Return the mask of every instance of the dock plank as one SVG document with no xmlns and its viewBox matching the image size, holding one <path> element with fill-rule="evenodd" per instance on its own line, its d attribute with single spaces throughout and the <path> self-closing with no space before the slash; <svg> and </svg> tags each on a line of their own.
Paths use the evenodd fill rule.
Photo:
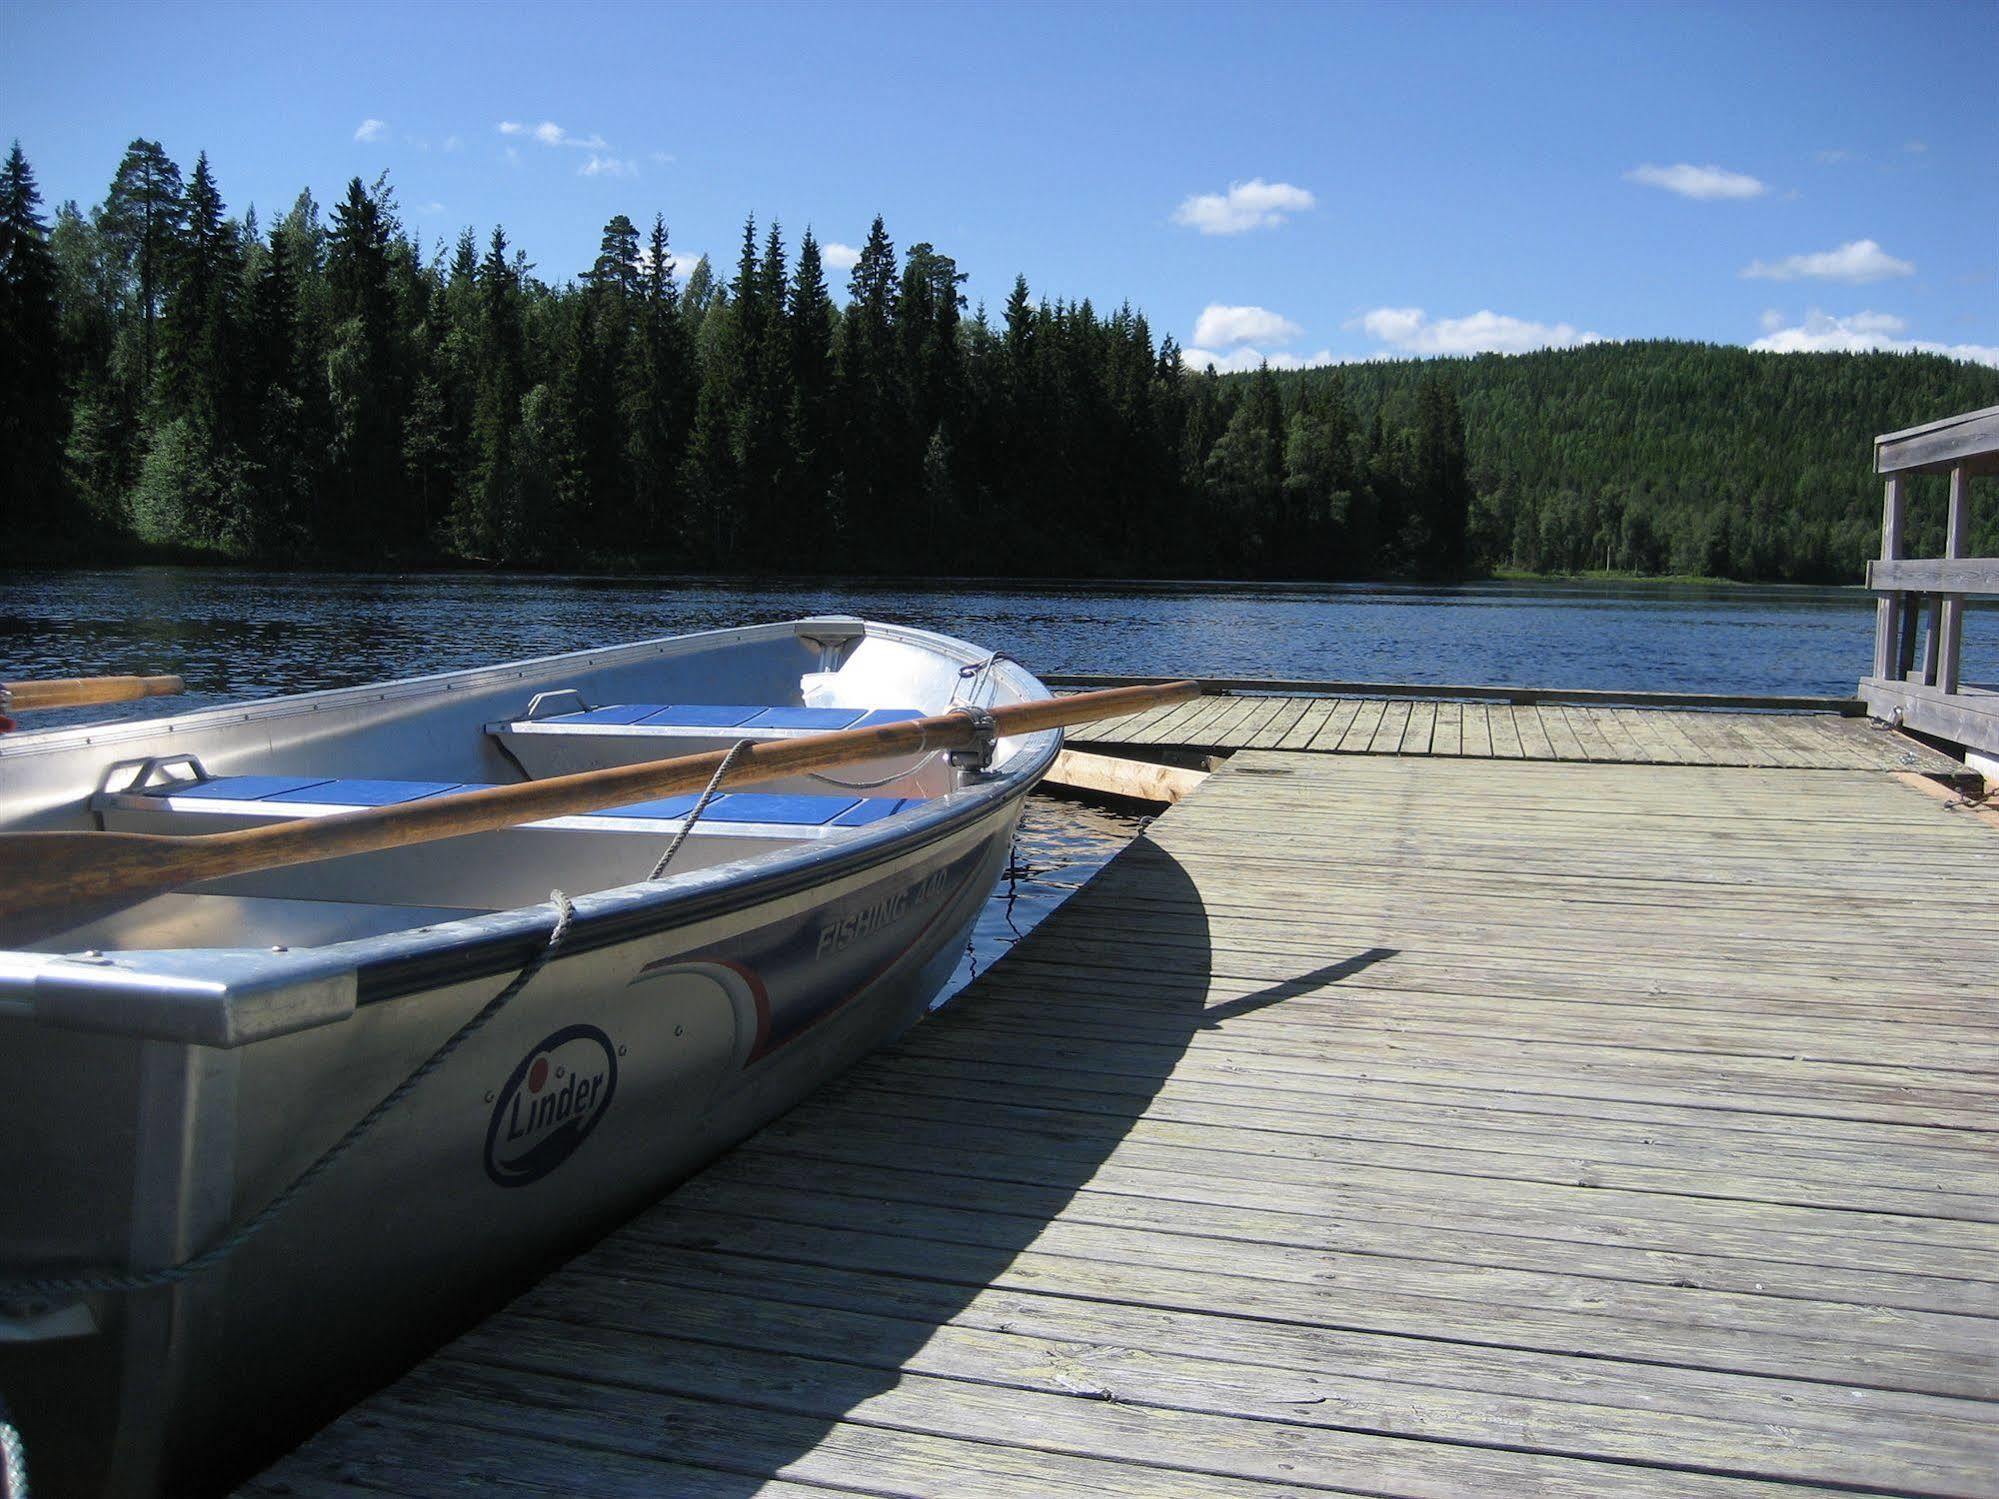
<svg viewBox="0 0 1999 1499">
<path fill-rule="evenodd" d="M 1325 727 L 1333 715 L 1344 707 L 1351 711 L 1351 705 L 1335 699 L 1306 700 L 1304 708 L 1299 717 L 1280 739 L 1276 747 L 1287 750 L 1301 750 L 1310 748 L 1314 739 Z"/>
<path fill-rule="evenodd" d="M 1905 741 L 1844 719 L 1610 709 L 1241 699 L 1180 718 L 1295 748 L 1242 750 L 949 1006 L 306 1444 L 246 1493 L 415 1495 L 502 1482 L 515 1493 L 1124 1495 L 1628 1496 L 1999 1495 L 1999 932 L 1986 917 L 1999 832 L 1890 776 Z"/>
</svg>

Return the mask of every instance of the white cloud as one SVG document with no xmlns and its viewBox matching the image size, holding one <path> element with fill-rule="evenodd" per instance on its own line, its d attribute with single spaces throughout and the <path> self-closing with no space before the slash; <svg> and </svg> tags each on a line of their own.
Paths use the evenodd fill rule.
<svg viewBox="0 0 1999 1499">
<path fill-rule="evenodd" d="M 386 121 L 372 117 L 363 120 L 356 129 L 353 136 L 354 141 L 364 143 L 378 142 L 386 137 L 389 128 Z"/>
<path fill-rule="evenodd" d="M 820 245 L 822 263 L 827 269 L 837 271 L 849 271 L 857 264 L 861 251 L 857 248 L 837 241 L 827 241 Z"/>
<path fill-rule="evenodd" d="M 1266 353 L 1247 346 L 1225 352 L 1220 352 L 1188 347 L 1181 352 L 1186 368 L 1199 370 L 1211 367 L 1224 374 L 1253 371 L 1267 362 L 1273 370 L 1294 370 L 1349 362 L 1327 350 L 1303 356 L 1281 351 Z"/>
<path fill-rule="evenodd" d="M 514 137 L 530 136 L 543 145 L 553 147 L 562 146 L 598 152 L 608 149 L 608 144 L 601 135 L 593 133 L 586 136 L 573 134 L 554 122 L 546 120 L 531 126 L 519 121 L 501 121 L 497 127 L 501 134 Z"/>
<path fill-rule="evenodd" d="M 1624 174 L 1626 180 L 1663 189 L 1695 200 L 1745 199 L 1760 196 L 1768 191 L 1768 186 L 1755 177 L 1713 165 L 1699 166 L 1688 163 L 1678 163 L 1670 166 L 1642 165 Z"/>
<path fill-rule="evenodd" d="M 1946 345 L 1931 341 L 1904 338 L 1907 320 L 1893 314 L 1865 311 L 1841 318 L 1813 309 L 1798 326 L 1774 328 L 1748 346 L 1753 349 L 1780 353 L 1889 351 L 1894 352 L 1927 352 L 1999 367 L 1999 346 L 1963 344 Z"/>
<path fill-rule="evenodd" d="M 1841 149 L 1828 149 L 1817 152 L 1815 158 L 1821 165 L 1835 165 L 1853 159 L 1855 154 L 1851 150 Z"/>
<path fill-rule="evenodd" d="M 1190 341 L 1197 346 L 1231 346 L 1260 342 L 1284 344 L 1297 336 L 1304 330 L 1288 319 L 1263 307 L 1210 304 L 1200 313 Z"/>
<path fill-rule="evenodd" d="M 1764 311 L 1760 318 L 1761 325 L 1766 333 L 1774 332 L 1783 327 L 1786 321 L 1785 314 L 1780 310 L 1772 308 Z"/>
<path fill-rule="evenodd" d="M 1911 154 L 1923 154 L 1929 150 L 1928 144 L 1921 140 L 1911 140 L 1905 143 L 1903 150 Z"/>
<path fill-rule="evenodd" d="M 631 160 L 605 156 L 592 153 L 578 170 L 578 174 L 591 177 L 606 176 L 624 178 L 638 175 L 637 164 Z"/>
<path fill-rule="evenodd" d="M 1519 353 L 1544 348 L 1567 347 L 1604 341 L 1598 333 L 1582 331 L 1567 323 L 1545 324 L 1482 310 L 1467 317 L 1432 319 L 1420 308 L 1381 308 L 1371 310 L 1351 325 L 1400 352 L 1418 355 L 1464 355 L 1486 352 Z"/>
<path fill-rule="evenodd" d="M 1755 261 L 1740 273 L 1744 278 L 1788 281 L 1805 278 L 1833 280 L 1855 285 L 1914 274 L 1915 268 L 1912 263 L 1890 256 L 1872 239 L 1844 243 L 1835 250 L 1794 255 L 1773 263 Z"/>
<path fill-rule="evenodd" d="M 1259 178 L 1230 184 L 1226 192 L 1191 195 L 1174 211 L 1174 222 L 1209 235 L 1235 234 L 1258 228 L 1275 227 L 1285 222 L 1290 214 L 1313 209 L 1316 201 L 1312 192 L 1284 182 L 1273 183 Z"/>
<path fill-rule="evenodd" d="M 674 163 L 676 158 L 672 153 L 656 150 L 648 154 L 650 159 L 657 165 L 668 165 Z"/>
<path fill-rule="evenodd" d="M 442 149 L 448 152 L 454 152 L 460 149 L 462 145 L 462 138 L 456 134 L 446 136 L 442 144 Z"/>
<path fill-rule="evenodd" d="M 704 257 L 700 252 L 670 249 L 667 262 L 669 272 L 684 279 Z M 641 244 L 637 253 L 638 263 L 642 270 L 650 270 L 652 263 L 652 252 L 649 244 Z"/>
</svg>

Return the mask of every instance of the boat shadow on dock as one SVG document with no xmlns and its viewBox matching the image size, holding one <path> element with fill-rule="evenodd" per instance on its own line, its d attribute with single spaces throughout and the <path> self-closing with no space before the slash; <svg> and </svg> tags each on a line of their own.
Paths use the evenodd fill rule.
<svg viewBox="0 0 1999 1499">
<path fill-rule="evenodd" d="M 1049 1254 L 1064 1255 L 1060 1221 L 1087 1188 L 1092 1221 L 1111 1222 L 1147 1211 L 1139 1165 L 1106 1169 L 1200 1030 L 1336 981 L 1395 955 L 1376 947 L 1208 1008 L 1212 962 L 1208 916 L 1189 873 L 1143 836 L 1002 962 L 896 1046 L 857 1067 L 334 1425 L 246 1493 L 280 1493 L 306 1474 L 361 1492 L 492 1481 L 523 1491 L 573 1490 L 582 1474 L 593 1494 L 751 1495 L 787 1478 L 820 1483 L 884 1463 L 937 1492 L 954 1487 L 952 1426 L 969 1433 L 1023 1360 L 1046 1365 L 1075 1321 L 1075 1259 L 1044 1289 Z M 1077 970 L 1096 968 L 1123 992 L 1143 981 L 1142 1026 L 1127 1039 L 1080 1042 L 1036 1028 L 1036 1014 L 1078 997 Z M 1133 1305 L 1113 1266 L 1103 1266 L 1094 1292 L 1104 1324 L 1174 1315 Z M 918 1355 L 945 1333 L 946 1341 L 990 1349 L 991 1365 L 938 1377 Z M 1072 1380 L 1050 1367 L 1051 1391 L 1091 1395 L 1081 1361 Z M 1012 1478 L 1028 1485 L 1049 1478 L 1046 1460 Z M 987 1459 L 1007 1463 L 1010 1449 L 980 1445 Z"/>
</svg>

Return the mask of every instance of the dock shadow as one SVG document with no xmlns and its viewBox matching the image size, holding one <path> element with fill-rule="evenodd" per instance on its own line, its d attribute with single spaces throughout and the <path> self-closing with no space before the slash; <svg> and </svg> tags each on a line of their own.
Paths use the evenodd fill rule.
<svg viewBox="0 0 1999 1499">
<path fill-rule="evenodd" d="M 1116 1471 L 1098 1458 L 1058 1456 L 1008 1423 L 1080 1411 L 1064 1401 L 1106 1396 L 1039 1369 L 1049 1347 L 1076 1347 L 1076 1298 L 1105 1301 L 1091 1316 L 1118 1316 L 1120 1267 L 1078 1253 L 1061 1219 L 1116 1154 L 1200 1031 L 1361 972 L 1395 953 L 1373 948 L 1208 1008 L 1213 958 L 1208 916 L 1194 878 L 1168 853 L 1143 835 L 988 973 L 894 1046 L 859 1065 L 308 1444 L 288 1468 L 391 1488 L 504 1481 L 511 1492 L 749 1496 L 782 1479 L 921 1493 L 975 1440 L 994 1482 L 1021 1492 L 1096 1488 Z"/>
</svg>

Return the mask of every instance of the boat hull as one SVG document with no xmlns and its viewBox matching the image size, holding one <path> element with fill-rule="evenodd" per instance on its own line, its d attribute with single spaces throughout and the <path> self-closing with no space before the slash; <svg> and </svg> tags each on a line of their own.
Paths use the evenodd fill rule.
<svg viewBox="0 0 1999 1499">
<path fill-rule="evenodd" d="M 1018 799 L 962 831 L 832 885 L 760 902 L 730 915 L 556 960 L 266 1231 L 216 1270 L 176 1286 L 99 1303 L 102 1330 L 84 1337 L 0 1348 L 0 1386 L 24 1392 L 14 1400 L 47 1492 L 178 1493 L 222 1482 L 276 1452 L 454 1332 L 917 1020 L 949 974 L 1008 855 Z M 140 1200 L 170 1192 L 190 1206 L 180 1245 L 158 1245 L 158 1261 L 176 1260 L 267 1202 L 354 1122 L 356 1101 L 385 1095 L 506 982 L 487 978 L 360 1008 L 352 1020 L 230 1051 L 59 1034 L 0 1056 L 0 1093 L 44 1111 L 78 1157 L 114 1159 L 135 1144 L 122 1117 L 99 1139 L 73 1105 L 115 1071 L 142 1097 L 139 1134 L 161 1153 L 171 1137 L 185 1169 L 136 1184 Z M 20 1176 L 61 1157 L 25 1150 L 10 1155 L 0 1190 L 13 1203 L 63 1195 L 63 1182 Z"/>
<path fill-rule="evenodd" d="M 0 1304 L 0 1385 L 22 1425 L 39 1494 L 141 1495 L 201 1493 L 244 1476 L 920 1018 L 949 975 L 1007 860 L 1021 807 L 1057 739 L 1017 753 L 1012 773 L 971 779 L 910 817 L 854 838 L 581 898 L 571 935 L 529 984 L 243 1246 L 214 1268 L 156 1290 Z M 350 1013 L 219 1045 L 174 1040 L 154 1004 L 135 1032 L 9 1019 L 7 992 L 27 993 L 43 959 L 19 956 L 15 979 L 0 971 L 0 1119 L 10 1138 L 0 1154 L 0 1282 L 26 1271 L 176 1265 L 216 1243 L 274 1199 L 509 983 L 554 923 L 548 905 L 385 935 L 318 950 L 349 968 Z"/>
</svg>

